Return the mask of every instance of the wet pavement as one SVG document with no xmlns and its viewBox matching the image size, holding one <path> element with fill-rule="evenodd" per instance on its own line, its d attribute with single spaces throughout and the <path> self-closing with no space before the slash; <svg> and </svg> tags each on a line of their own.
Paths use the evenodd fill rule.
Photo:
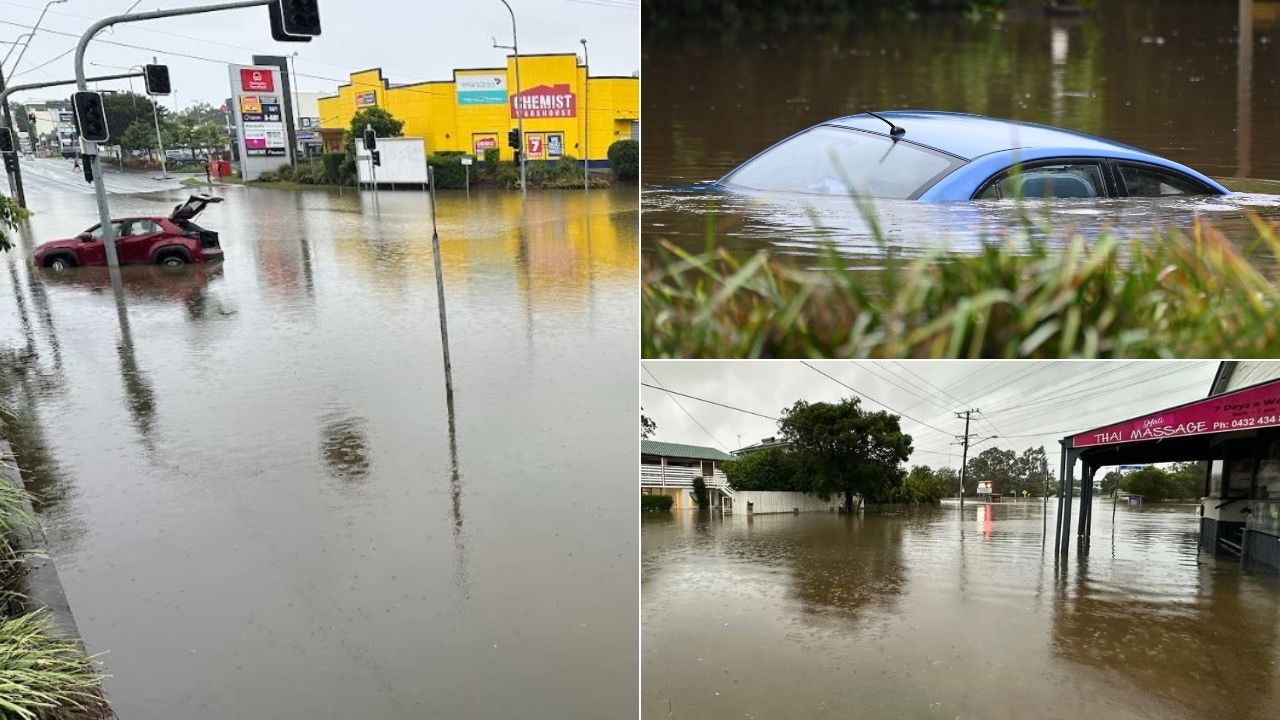
<svg viewBox="0 0 1280 720">
<path fill-rule="evenodd" d="M 643 62 L 646 69 L 643 221 L 646 252 L 663 239 L 694 251 L 705 247 L 710 226 L 716 245 L 748 252 L 764 246 L 785 254 L 814 255 L 830 243 L 854 262 L 881 250 L 860 210 L 847 198 L 752 197 L 711 192 L 703 187 L 770 145 L 815 123 L 870 109 L 937 109 L 1040 122 L 1107 137 L 1161 154 L 1204 172 L 1245 193 L 1233 198 L 1144 201 L 1062 201 L 1029 205 L 1024 212 L 1039 222 L 1031 233 L 1052 238 L 1071 228 L 1092 235 L 1105 227 L 1126 234 L 1189 224 L 1196 214 L 1203 214 L 1233 237 L 1250 234 L 1250 212 L 1280 223 L 1280 183 L 1241 183 L 1235 177 L 1280 181 L 1280 55 L 1280 14 L 1274 2 L 1228 3 L 1184 0 L 1154 4 L 1099 3 L 1085 16 L 1012 11 L 1004 23 L 974 22 L 948 13 L 866 20 L 848 27 L 768 33 L 654 33 L 645 37 Z M 976 236 L 1005 234 L 1023 226 L 1022 211 L 1001 202 L 926 204 L 877 200 L 875 206 L 888 246 L 910 256 L 941 243 L 961 252 L 973 248 Z M 1239 8 L 1248 7 L 1242 29 Z"/>
<path fill-rule="evenodd" d="M 126 311 L 120 314 L 105 270 L 88 268 L 57 275 L 28 267 L 32 242 L 72 235 L 97 222 L 92 195 L 41 193 L 21 246 L 4 257 L 0 335 L 21 369 L 12 391 L 35 423 L 21 458 L 88 651 L 106 653 L 107 691 L 121 717 L 137 720 L 181 718 L 634 717 L 637 679 L 635 536 L 618 528 L 634 527 L 634 392 L 625 392 L 635 373 L 637 199 L 632 190 L 531 193 L 523 215 L 517 193 L 441 193 L 439 218 L 455 393 L 453 413 L 446 403 L 426 194 L 382 192 L 379 217 L 368 194 L 227 189 L 199 223 L 220 232 L 227 259 L 219 266 L 125 267 Z M 112 196 L 113 214 L 169 212 L 185 192 Z"/>
<path fill-rule="evenodd" d="M 691 512 L 642 522 L 643 718 L 902 717 L 906 718 L 1091 717 L 1122 718 L 1272 718 L 1280 711 L 1280 665 L 1274 636 L 1280 624 L 1280 583 L 1241 574 L 1232 562 L 1197 556 L 1197 511 L 1194 505 L 1119 507 L 1113 525 L 1109 498 L 1095 511 L 1091 549 L 1083 561 L 1074 552 L 1064 571 L 1055 567 L 1052 550 L 1056 505 L 1033 501 L 995 505 L 945 503 L 938 509 L 852 517 L 821 513 L 696 518 Z"/>
</svg>

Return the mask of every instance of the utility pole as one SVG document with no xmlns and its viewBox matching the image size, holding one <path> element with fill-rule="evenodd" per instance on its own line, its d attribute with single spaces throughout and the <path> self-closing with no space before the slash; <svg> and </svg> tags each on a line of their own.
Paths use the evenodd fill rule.
<svg viewBox="0 0 1280 720">
<path fill-rule="evenodd" d="M 965 429 L 962 441 L 962 463 L 960 475 L 960 508 L 963 513 L 964 506 L 965 486 L 967 463 L 967 453 L 969 448 L 970 432 L 969 433 L 971 415 L 975 412 L 979 412 L 975 409 L 971 409 L 955 414 L 957 418 L 963 416 L 965 420 Z"/>
</svg>

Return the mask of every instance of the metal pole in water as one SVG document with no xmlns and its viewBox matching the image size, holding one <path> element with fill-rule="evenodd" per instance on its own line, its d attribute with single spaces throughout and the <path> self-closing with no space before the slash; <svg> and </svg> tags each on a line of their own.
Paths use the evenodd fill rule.
<svg viewBox="0 0 1280 720">
<path fill-rule="evenodd" d="M 451 405 L 453 394 L 450 354 L 447 327 L 447 318 L 439 238 L 436 217 L 436 184 L 434 176 L 434 168 L 428 165 L 428 177 L 430 184 L 430 199 L 432 223 L 432 245 L 440 324 L 447 396 Z"/>
</svg>

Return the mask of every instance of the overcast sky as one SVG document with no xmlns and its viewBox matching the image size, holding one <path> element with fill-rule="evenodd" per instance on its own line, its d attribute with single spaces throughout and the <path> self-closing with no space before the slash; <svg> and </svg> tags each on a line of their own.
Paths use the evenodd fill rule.
<svg viewBox="0 0 1280 720">
<path fill-rule="evenodd" d="M 510 17 L 500 0 L 320 0 L 323 35 L 309 43 L 277 43 L 271 40 L 266 7 L 124 25 L 100 34 L 87 52 L 86 61 L 123 66 L 149 62 L 154 53 L 168 66 L 181 106 L 199 99 L 217 105 L 229 95 L 227 63 L 249 64 L 253 54 L 298 55 L 299 90 L 331 92 L 353 70 L 382 67 L 387 78 L 396 83 L 450 79 L 453 68 L 502 66 L 509 51 L 492 48 L 492 37 L 509 46 L 511 37 Z M 509 0 L 516 14 L 521 53 L 581 52 L 580 38 L 588 39 L 591 75 L 630 75 L 639 69 L 638 0 Z M 69 0 L 51 7 L 15 74 L 12 84 L 74 78 L 73 52 L 53 60 L 74 47 L 80 34 L 97 18 L 128 11 L 134 0 Z M 13 41 L 35 23 L 46 0 L 0 0 L 0 40 Z M 198 0 L 142 0 L 134 13 L 211 3 Z M 25 98 L 64 97 L 71 91 L 50 91 Z M 111 68 L 87 66 L 87 72 L 102 74 L 119 72 Z M 165 54 L 166 50 L 216 61 L 210 62 Z M 12 46 L 0 43 L 0 59 Z M 110 45 L 103 41 L 139 46 L 131 48 Z M 16 52 L 4 69 L 11 72 Z"/>
<path fill-rule="evenodd" d="M 865 408 L 905 414 L 901 425 L 913 438 L 914 453 L 909 464 L 960 466 L 960 447 L 952 444 L 964 429 L 964 421 L 953 414 L 968 408 L 981 410 L 969 430 L 977 435 L 971 454 L 995 446 L 1020 452 L 1029 446 L 1044 446 L 1052 467 L 1058 456 L 1058 441 L 1064 436 L 1207 396 L 1218 365 L 1217 361 L 1131 362 L 1029 361 L 817 361 L 809 364 L 878 402 L 860 398 Z M 835 401 L 858 394 L 797 361 L 650 361 L 642 363 L 642 382 L 776 418 L 796 400 Z M 658 423 L 654 439 L 716 447 L 731 451 L 776 434 L 776 421 L 682 397 L 673 398 L 661 390 L 641 386 L 641 403 L 644 413 Z M 999 438 L 975 442 L 996 434 Z"/>
</svg>

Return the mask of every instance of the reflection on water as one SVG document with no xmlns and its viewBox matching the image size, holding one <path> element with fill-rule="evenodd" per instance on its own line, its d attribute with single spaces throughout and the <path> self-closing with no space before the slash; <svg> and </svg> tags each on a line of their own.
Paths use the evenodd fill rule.
<svg viewBox="0 0 1280 720">
<path fill-rule="evenodd" d="M 9 393 L 25 414 L 22 462 L 89 651 L 107 651 L 108 691 L 122 718 L 209 717 L 627 717 L 635 712 L 635 537 L 615 530 L 634 522 L 630 430 L 636 398 L 618 392 L 635 368 L 636 192 L 535 193 L 523 211 L 517 194 L 480 192 L 439 197 L 441 254 L 448 303 L 455 398 L 445 394 L 428 201 L 421 192 L 382 193 L 379 220 L 359 195 L 219 188 L 226 198 L 201 223 L 219 231 L 228 259 L 217 266 L 123 268 L 123 303 L 118 303 L 106 272 L 90 268 L 55 274 L 27 267 L 35 243 L 84 230 L 96 216 L 91 196 L 43 197 L 0 278 Z M 114 214 L 168 212 L 181 193 L 112 197 Z"/>
<path fill-rule="evenodd" d="M 849 200 L 727 197 L 697 189 L 775 142 L 815 123 L 864 110 L 909 108 L 960 111 L 1050 124 L 1108 137 L 1164 155 L 1216 177 L 1280 178 L 1280 42 L 1280 24 L 1273 3 L 1190 1 L 1158 3 L 1099 3 L 1084 17 L 1014 13 L 1005 24 L 974 23 L 946 14 L 863 22 L 837 31 L 727 36 L 652 34 L 645 38 L 646 93 L 644 233 L 646 251 L 662 238 L 693 250 L 704 247 L 709 212 L 719 245 L 752 251 L 766 243 L 785 253 L 811 254 L 830 241 L 842 252 L 856 257 L 876 249 L 865 222 Z M 1032 216 L 1048 212 L 1053 227 L 1073 227 L 1091 233 L 1104 225 L 1138 233 L 1157 225 L 1184 225 L 1195 212 L 1207 213 L 1232 236 L 1249 231 L 1246 209 L 1280 221 L 1280 190 L 1266 190 L 1229 201 L 1064 202 L 1030 206 Z M 976 234 L 1019 226 L 1018 214 L 1003 203 L 963 203 L 964 207 L 924 207 L 917 203 L 876 202 L 891 244 L 911 254 L 939 239 L 964 252 Z"/>
<path fill-rule="evenodd" d="M 1005 717 L 1011 708 L 1028 717 L 1274 717 L 1280 706 L 1275 629 L 1280 618 L 1280 583 L 1241 575 L 1232 565 L 1197 556 L 1195 506 L 1119 508 L 1114 526 L 1109 511 L 1096 513 L 1091 554 L 1060 571 L 1042 544 L 1047 530 L 1041 501 L 996 505 L 966 504 L 962 516 L 956 504 L 913 512 L 847 518 L 831 514 L 647 518 L 642 525 L 643 718 L 840 717 Z"/>
</svg>

